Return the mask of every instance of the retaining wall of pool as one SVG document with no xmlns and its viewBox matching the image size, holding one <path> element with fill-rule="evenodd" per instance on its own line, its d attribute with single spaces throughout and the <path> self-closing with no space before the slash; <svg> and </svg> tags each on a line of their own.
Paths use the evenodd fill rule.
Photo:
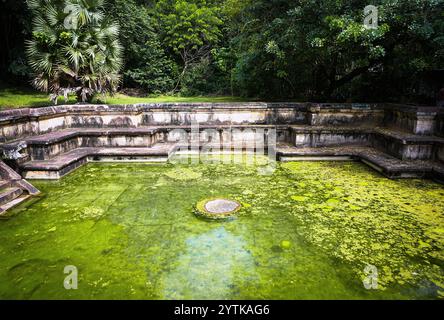
<svg viewBox="0 0 444 320">
<path fill-rule="evenodd" d="M 273 149 L 278 161 L 310 160 L 345 157 L 360 160 L 390 178 L 433 178 L 439 181 L 444 181 L 444 110 L 436 107 L 423 107 L 389 104 L 326 104 L 304 103 L 195 103 L 115 105 L 64 105 L 40 108 L 11 109 L 0 112 L 0 146 L 3 162 L 25 179 L 58 179 L 89 161 L 138 161 L 165 162 L 177 151 L 179 138 L 182 132 L 188 133 L 185 143 L 193 142 L 192 126 L 198 125 L 198 139 L 200 143 L 217 142 L 223 146 L 239 145 L 246 150 L 258 135 L 263 137 L 266 149 Z"/>
<path fill-rule="evenodd" d="M 299 103 L 198 103 L 194 104 L 147 104 L 125 105 L 64 105 L 52 107 L 29 109 L 13 109 L 0 112 L 0 125 L 2 142 L 10 141 L 19 138 L 42 134 L 68 128 L 134 128 L 144 126 L 157 126 L 190 125 L 193 121 L 208 125 L 290 125 L 331 126 L 387 125 L 401 129 L 412 134 L 427 135 L 438 133 L 444 137 L 444 117 L 438 108 L 419 107 L 385 104 L 321 104 Z"/>
</svg>

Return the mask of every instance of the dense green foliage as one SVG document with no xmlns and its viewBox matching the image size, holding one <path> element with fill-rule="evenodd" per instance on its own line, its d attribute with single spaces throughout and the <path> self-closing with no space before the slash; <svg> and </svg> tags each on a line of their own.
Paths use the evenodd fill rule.
<svg viewBox="0 0 444 320">
<path fill-rule="evenodd" d="M 246 94 L 256 94 L 263 91 L 268 95 L 315 99 L 333 99 L 346 100 L 352 98 L 363 99 L 397 97 L 412 93 L 422 84 L 420 80 L 422 72 L 444 66 L 444 44 L 443 1 L 400 1 L 386 0 L 378 1 L 379 17 L 379 27 L 375 30 L 365 28 L 363 24 L 363 9 L 369 1 L 337 1 L 325 0 L 313 1 L 255 0 L 243 10 L 240 22 L 244 27 L 239 35 L 234 38 L 238 55 L 237 64 L 235 70 L 237 83 Z"/>
<path fill-rule="evenodd" d="M 151 11 L 149 7 L 139 3 L 135 0 L 108 0 L 110 14 L 117 20 L 121 27 L 120 38 L 121 43 L 124 49 L 125 60 L 124 81 L 125 86 L 142 88 L 145 91 L 152 93 L 158 93 L 170 91 L 173 87 L 175 82 L 177 71 L 177 67 L 174 61 L 166 54 L 159 35 L 156 31 L 155 19 L 151 17 Z"/>
<path fill-rule="evenodd" d="M 194 0 L 190 1 L 180 0 L 158 0 L 156 7 L 157 18 L 159 21 L 159 28 L 162 35 L 164 43 L 176 54 L 180 56 L 182 67 L 182 71 L 179 76 L 175 89 L 177 89 L 181 83 L 182 79 L 186 74 L 189 68 L 192 68 L 191 72 L 196 73 L 192 66 L 208 56 L 211 46 L 217 42 L 221 35 L 220 26 L 223 22 L 220 18 L 220 8 L 210 1 L 202 0 Z"/>
<path fill-rule="evenodd" d="M 226 94 L 273 99 L 356 101 L 389 101 L 434 103 L 436 93 L 444 84 L 444 0 L 376 0 L 371 2 L 378 7 L 379 24 L 377 30 L 364 27 L 364 9 L 369 3 L 363 0 L 344 1 L 328 0 L 108 0 L 103 8 L 106 15 L 117 21 L 120 26 L 119 40 L 123 48 L 123 66 L 121 88 L 136 88 L 145 93 L 165 93 L 178 92 L 182 95 Z M 7 21 L 2 31 L 8 45 L 8 53 L 1 56 L 1 78 L 29 79 L 29 68 L 22 54 L 24 40 L 34 38 L 25 22 L 30 16 L 22 1 L 6 1 L 1 4 L 15 18 Z M 39 35 L 42 39 L 52 37 L 49 30 Z M 56 47 L 63 46 L 63 39 L 57 39 Z M 59 9 L 59 17 L 64 18 L 63 10 Z M 41 6 L 38 12 L 45 13 L 45 7 Z M 12 27 L 22 32 L 11 32 Z M 78 0 L 80 4 L 91 0 Z M 59 3 L 64 1 L 41 1 Z"/>
</svg>

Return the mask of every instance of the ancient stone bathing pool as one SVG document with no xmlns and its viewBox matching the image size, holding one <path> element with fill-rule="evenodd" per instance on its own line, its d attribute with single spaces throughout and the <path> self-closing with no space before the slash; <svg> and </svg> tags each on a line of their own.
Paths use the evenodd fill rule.
<svg viewBox="0 0 444 320">
<path fill-rule="evenodd" d="M 444 186 L 427 180 L 390 180 L 362 164 L 353 162 L 280 162 L 272 175 L 259 175 L 256 165 L 228 164 L 122 164 L 90 163 L 58 181 L 32 181 L 43 193 L 9 211 L 0 222 L 0 298 L 51 299 L 77 298 L 170 299 L 381 299 L 444 298 Z M 194 215 L 195 205 L 204 199 L 231 199 L 242 205 L 236 215 L 226 220 L 209 221 Z M 66 290 L 63 285 L 67 264 L 78 268 L 78 290 Z M 378 281 L 364 286 L 369 277 Z"/>
</svg>

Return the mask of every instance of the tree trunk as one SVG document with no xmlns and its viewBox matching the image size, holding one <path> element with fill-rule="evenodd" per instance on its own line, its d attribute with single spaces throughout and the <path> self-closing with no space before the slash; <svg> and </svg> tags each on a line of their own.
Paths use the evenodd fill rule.
<svg viewBox="0 0 444 320">
<path fill-rule="evenodd" d="M 182 81 L 182 79 L 185 74 L 188 67 L 188 63 L 186 61 L 183 69 L 180 75 L 179 76 L 178 80 L 175 87 L 172 91 L 173 93 L 177 91 L 178 88 Z"/>
</svg>

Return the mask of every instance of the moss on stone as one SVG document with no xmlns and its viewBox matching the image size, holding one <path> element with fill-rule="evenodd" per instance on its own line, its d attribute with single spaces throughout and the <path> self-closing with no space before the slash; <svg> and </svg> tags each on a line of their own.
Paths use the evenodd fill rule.
<svg viewBox="0 0 444 320">
<path fill-rule="evenodd" d="M 192 170 L 191 168 L 186 168 L 176 167 L 164 173 L 166 176 L 174 180 L 182 181 L 186 181 L 195 180 L 201 178 L 202 174 L 200 172 Z"/>
</svg>

